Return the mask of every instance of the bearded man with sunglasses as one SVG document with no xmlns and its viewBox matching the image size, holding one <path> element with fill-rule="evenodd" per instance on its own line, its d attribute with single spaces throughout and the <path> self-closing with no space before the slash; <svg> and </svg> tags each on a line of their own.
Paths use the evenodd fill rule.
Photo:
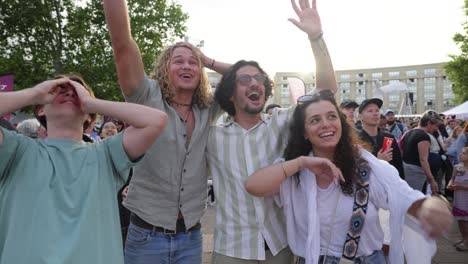
<svg viewBox="0 0 468 264">
<path fill-rule="evenodd" d="M 230 116 L 224 123 L 211 126 L 208 138 L 207 157 L 217 199 L 216 207 L 216 218 L 212 264 L 246 263 L 292 263 L 293 255 L 288 247 L 283 212 L 272 199 L 255 197 L 248 194 L 244 187 L 245 180 L 256 170 L 271 164 L 282 154 L 285 144 L 288 121 L 294 110 L 294 106 L 287 109 L 276 108 L 270 116 L 261 112 L 272 91 L 272 82 L 257 62 L 241 60 L 233 65 L 223 76 L 215 93 L 215 99 Z M 323 39 L 320 19 L 316 7 L 316 1 L 299 0 L 299 6 L 292 0 L 292 6 L 300 20 L 290 19 L 290 21 L 307 34 L 315 57 L 317 77 L 317 87 L 327 90 L 322 94 L 332 95 L 338 89 L 330 57 Z"/>
</svg>

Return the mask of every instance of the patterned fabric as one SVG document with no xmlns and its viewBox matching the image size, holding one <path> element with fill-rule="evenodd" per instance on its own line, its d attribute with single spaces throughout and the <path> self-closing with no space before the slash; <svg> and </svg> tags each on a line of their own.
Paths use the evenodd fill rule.
<svg viewBox="0 0 468 264">
<path fill-rule="evenodd" d="M 461 220 L 468 221 L 468 190 L 454 190 L 453 210 L 453 214 L 456 220 Z M 468 186 L 468 172 L 464 170 L 463 164 L 459 164 L 454 167 L 455 171 L 454 179 L 453 180 L 456 184 Z"/>
<path fill-rule="evenodd" d="M 361 232 L 364 225 L 367 208 L 369 197 L 369 171 L 370 169 L 366 161 L 361 158 L 358 162 L 358 170 L 359 176 L 356 183 L 355 199 L 353 207 L 353 212 L 350 221 L 350 226 L 343 249 L 343 258 L 350 260 L 354 259 L 358 250 Z"/>
</svg>

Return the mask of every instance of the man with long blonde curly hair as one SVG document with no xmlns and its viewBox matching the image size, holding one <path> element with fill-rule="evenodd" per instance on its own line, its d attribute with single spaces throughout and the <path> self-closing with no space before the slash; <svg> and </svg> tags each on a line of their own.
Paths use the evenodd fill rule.
<svg viewBox="0 0 468 264">
<path fill-rule="evenodd" d="M 154 73 L 148 78 L 145 73 L 141 53 L 131 33 L 126 0 L 104 0 L 104 9 L 112 43 L 120 86 L 127 101 L 163 110 L 169 117 L 168 125 L 156 142 L 152 145 L 143 161 L 134 168 L 134 173 L 128 189 L 127 195 L 123 203 L 131 212 L 125 251 L 125 260 L 126 264 L 141 263 L 202 263 L 202 237 L 200 220 L 204 211 L 207 192 L 207 162 L 205 152 L 209 126 L 221 113 L 219 106 L 210 105 L 212 98 L 207 76 L 202 67 L 208 67 L 220 73 L 225 72 L 230 65 L 218 62 L 202 54 L 199 49 L 187 43 L 178 43 L 167 48 L 163 51 L 155 66 Z"/>
</svg>

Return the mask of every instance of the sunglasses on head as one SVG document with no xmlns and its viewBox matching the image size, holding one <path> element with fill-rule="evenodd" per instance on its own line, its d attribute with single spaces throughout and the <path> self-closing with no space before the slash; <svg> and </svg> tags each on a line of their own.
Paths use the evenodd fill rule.
<svg viewBox="0 0 468 264">
<path fill-rule="evenodd" d="M 334 99 L 334 95 L 332 91 L 330 90 L 323 90 L 313 94 L 308 94 L 301 96 L 297 99 L 297 104 L 303 104 L 320 98 L 321 99 Z"/>
<path fill-rule="evenodd" d="M 267 78 L 265 75 L 261 74 L 251 75 L 245 74 L 241 74 L 235 79 L 242 85 L 248 85 L 251 83 L 252 79 L 255 79 L 259 84 L 263 84 L 266 80 Z"/>
</svg>

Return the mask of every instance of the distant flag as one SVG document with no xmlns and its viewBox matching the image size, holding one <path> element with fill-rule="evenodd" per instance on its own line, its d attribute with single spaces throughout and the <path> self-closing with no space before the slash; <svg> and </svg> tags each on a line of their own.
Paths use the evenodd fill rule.
<svg viewBox="0 0 468 264">
<path fill-rule="evenodd" d="M 298 98 L 303 95 L 305 94 L 305 86 L 304 82 L 300 78 L 294 77 L 288 77 L 287 80 L 288 80 L 291 97 L 291 104 L 295 104 Z"/>
<path fill-rule="evenodd" d="M 14 75 L 12 74 L 8 74 L 6 75 L 0 75 L 0 92 L 9 92 L 13 91 Z M 8 114 L 3 117 L 7 119 L 8 120 L 10 120 L 10 114 Z"/>
</svg>

